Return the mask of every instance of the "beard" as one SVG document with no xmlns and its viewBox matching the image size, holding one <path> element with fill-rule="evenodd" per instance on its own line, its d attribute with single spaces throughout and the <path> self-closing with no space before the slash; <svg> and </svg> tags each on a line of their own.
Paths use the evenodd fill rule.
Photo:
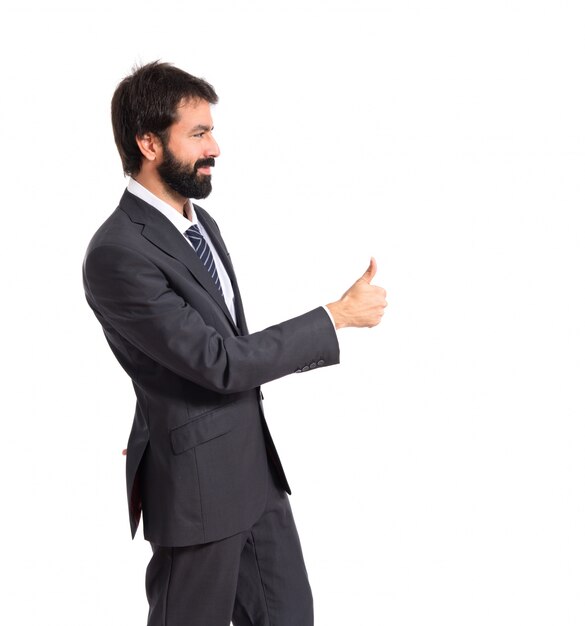
<svg viewBox="0 0 585 626">
<path fill-rule="evenodd" d="M 211 176 L 196 173 L 199 167 L 214 166 L 215 162 L 214 158 L 198 159 L 193 166 L 182 163 L 176 158 L 166 145 L 163 144 L 163 162 L 158 166 L 157 170 L 163 182 L 172 190 L 184 198 L 191 198 L 198 199 L 205 198 L 212 192 Z"/>
</svg>

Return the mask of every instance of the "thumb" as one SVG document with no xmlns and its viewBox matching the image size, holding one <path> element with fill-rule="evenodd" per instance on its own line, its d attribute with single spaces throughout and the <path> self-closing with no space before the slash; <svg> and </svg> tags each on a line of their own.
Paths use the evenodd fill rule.
<svg viewBox="0 0 585 626">
<path fill-rule="evenodd" d="M 362 279 L 369 284 L 374 277 L 377 271 L 377 264 L 374 258 L 371 257 L 369 266 L 368 268 L 361 278 Z"/>
</svg>

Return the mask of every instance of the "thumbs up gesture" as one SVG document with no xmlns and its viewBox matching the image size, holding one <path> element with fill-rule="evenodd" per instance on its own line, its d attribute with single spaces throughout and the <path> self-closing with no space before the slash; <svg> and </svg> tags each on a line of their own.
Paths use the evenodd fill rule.
<svg viewBox="0 0 585 626">
<path fill-rule="evenodd" d="M 383 288 L 370 284 L 377 271 L 377 265 L 375 259 L 371 258 L 369 266 L 365 272 L 343 295 L 340 300 L 327 305 L 335 323 L 337 329 L 345 327 L 373 327 L 380 323 L 384 310 L 387 305 L 386 298 L 386 292 Z"/>
</svg>

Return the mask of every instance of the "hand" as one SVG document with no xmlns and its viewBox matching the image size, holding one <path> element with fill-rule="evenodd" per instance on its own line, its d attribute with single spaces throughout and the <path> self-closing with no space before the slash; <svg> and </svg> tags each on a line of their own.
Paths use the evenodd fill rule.
<svg viewBox="0 0 585 626">
<path fill-rule="evenodd" d="M 370 284 L 377 271 L 377 265 L 375 259 L 371 258 L 369 267 L 366 271 L 343 295 L 340 300 L 327 305 L 335 323 L 336 329 L 347 327 L 373 327 L 380 323 L 384 310 L 387 305 L 386 298 L 386 292 L 383 288 Z"/>
</svg>

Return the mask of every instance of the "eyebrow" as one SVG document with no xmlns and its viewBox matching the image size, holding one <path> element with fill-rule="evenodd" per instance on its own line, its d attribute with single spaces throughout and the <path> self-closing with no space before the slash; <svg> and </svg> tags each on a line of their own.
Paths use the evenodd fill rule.
<svg viewBox="0 0 585 626">
<path fill-rule="evenodd" d="M 207 125 L 199 124 L 198 124 L 190 130 L 190 132 L 201 131 L 205 131 L 207 132 L 212 131 L 214 127 L 211 127 Z"/>
</svg>

